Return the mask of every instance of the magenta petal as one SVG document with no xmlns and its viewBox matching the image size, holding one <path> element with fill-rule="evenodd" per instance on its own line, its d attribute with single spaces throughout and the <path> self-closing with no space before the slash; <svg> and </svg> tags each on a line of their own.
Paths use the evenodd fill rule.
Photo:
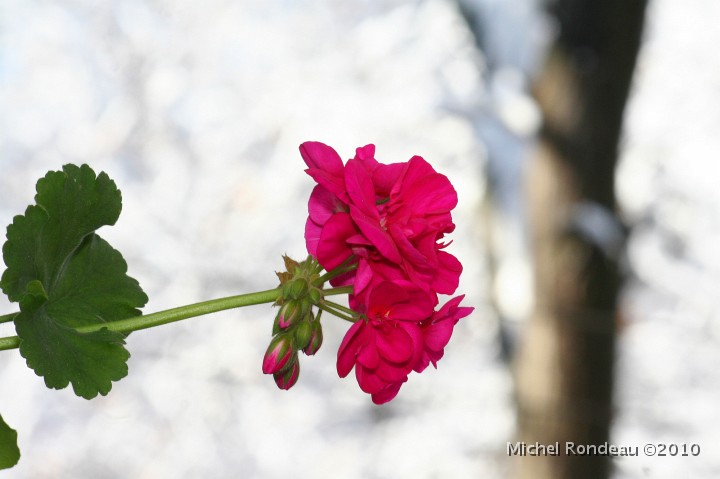
<svg viewBox="0 0 720 479">
<path fill-rule="evenodd" d="M 321 185 L 316 185 L 310 196 L 308 204 L 308 210 L 310 218 L 319 225 L 323 225 L 333 214 L 340 212 L 345 212 L 346 208 L 345 204 L 341 202 L 337 196 Z"/>
<path fill-rule="evenodd" d="M 378 366 L 373 372 L 378 377 L 386 383 L 391 383 L 401 381 L 407 378 L 408 374 L 412 371 L 412 363 L 404 364 L 396 364 L 394 363 L 381 361 Z"/>
<path fill-rule="evenodd" d="M 366 368 L 372 370 L 378 367 L 380 361 L 380 357 L 374 344 L 368 344 L 362 348 L 360 352 L 357 356 L 357 362 Z"/>
<path fill-rule="evenodd" d="M 420 359 L 425 349 L 425 345 L 423 333 L 420 326 L 416 323 L 401 322 L 397 324 L 404 329 L 413 342 L 413 356 L 409 362 L 409 366 L 416 364 Z"/>
<path fill-rule="evenodd" d="M 342 160 L 336 151 L 331 147 L 320 142 L 309 141 L 301 144 L 299 148 L 302 157 L 309 168 L 314 168 L 319 169 L 336 176 L 343 176 L 343 164 Z"/>
<path fill-rule="evenodd" d="M 382 331 L 378 331 L 375 340 L 378 350 L 381 356 L 389 361 L 397 363 L 402 363 L 407 361 L 413 356 L 413 341 L 406 331 L 402 329 L 393 327 L 389 327 Z"/>
<path fill-rule="evenodd" d="M 419 322 L 430 317 L 435 304 L 433 295 L 407 280 L 395 280 L 393 281 L 383 281 L 375 285 L 369 297 L 369 304 L 371 309 L 381 315 L 385 315 L 390 311 L 389 318 L 398 320 Z"/>
<path fill-rule="evenodd" d="M 368 262 L 364 259 L 360 259 L 356 272 L 354 284 L 355 295 L 364 290 L 370 283 L 373 277 L 373 273 L 369 266 Z"/>
<path fill-rule="evenodd" d="M 408 167 L 402 180 L 401 194 L 404 202 L 411 206 L 412 210 L 425 215 L 446 212 L 453 209 L 457 204 L 457 194 L 447 177 L 436 172 L 431 165 L 419 156 L 415 156 L 408 162 Z"/>
<path fill-rule="evenodd" d="M 387 165 L 383 164 L 379 164 L 373 172 L 372 181 L 375 186 L 376 194 L 383 197 L 389 197 L 394 186 L 402 175 L 407 167 L 407 162 L 395 163 Z"/>
<path fill-rule="evenodd" d="M 358 208 L 350 204 L 350 213 L 355 223 L 365 236 L 377 249 L 385 258 L 395 263 L 400 263 L 402 259 L 397 247 L 388 232 L 383 230 L 378 219 L 369 216 L 365 214 Z"/>
<path fill-rule="evenodd" d="M 335 150 L 325 144 L 318 142 L 306 142 L 300 145 L 300 151 L 303 158 L 308 167 L 306 171 L 317 183 L 323 186 L 343 200 L 347 200 L 347 196 L 344 183 L 344 167 L 341 159 Z"/>
<path fill-rule="evenodd" d="M 363 321 L 358 321 L 352 325 L 345 335 L 338 350 L 337 367 L 338 376 L 343 377 L 347 376 L 354 366 L 356 361 L 356 357 L 359 351 L 366 343 L 366 338 L 363 332 L 363 328 L 366 323 Z"/>
<path fill-rule="evenodd" d="M 424 329 L 424 339 L 426 348 L 439 353 L 447 344 L 452 334 L 454 325 L 462 318 L 470 314 L 474 308 L 468 307 L 457 307 L 464 297 L 463 295 L 450 299 L 439 311 L 434 314 L 430 323 Z"/>
<path fill-rule="evenodd" d="M 427 351 L 423 351 L 418 360 L 413 367 L 413 370 L 418 373 L 422 373 L 427 367 L 430 363 L 430 357 Z"/>
<path fill-rule="evenodd" d="M 401 387 L 407 380 L 405 377 L 405 380 L 400 382 L 394 383 L 388 385 L 380 391 L 370 396 L 374 404 L 380 405 L 386 403 L 395 398 L 399 391 Z"/>
<path fill-rule="evenodd" d="M 409 298 L 409 294 L 403 286 L 411 285 L 408 281 L 400 282 L 383 281 L 375 286 L 370 295 L 369 302 L 373 310 L 386 310 L 396 303 L 405 301 Z"/>
<path fill-rule="evenodd" d="M 429 349 L 437 352 L 442 350 L 448 343 L 452 334 L 455 322 L 451 320 L 444 320 L 430 325 L 425 329 L 424 333 L 425 346 Z"/>
<path fill-rule="evenodd" d="M 462 264 L 452 255 L 443 251 L 439 251 L 437 257 L 439 264 L 436 274 L 432 282 L 432 286 L 438 293 L 445 294 L 453 294 L 458 287 L 460 274 L 462 273 Z"/>
<path fill-rule="evenodd" d="M 355 159 L 362 160 L 374 160 L 375 150 L 375 145 L 371 144 L 361 147 L 357 147 L 356 152 Z"/>
<path fill-rule="evenodd" d="M 317 258 L 317 246 L 319 242 L 322 231 L 322 228 L 312 221 L 313 220 L 308 216 L 305 227 L 305 234 L 306 246 L 308 253 Z"/>
<path fill-rule="evenodd" d="M 391 318 L 403 321 L 419 322 L 430 317 L 433 311 L 435 304 L 435 296 L 426 291 L 416 287 L 411 287 L 408 292 L 411 299 L 393 304 Z"/>
<path fill-rule="evenodd" d="M 329 271 L 335 268 L 344 262 L 348 257 L 352 255 L 352 250 L 348 244 L 346 239 L 357 233 L 356 229 L 349 215 L 345 213 L 337 213 L 330 218 L 323 227 L 317 246 L 317 259 L 324 268 Z"/>
<path fill-rule="evenodd" d="M 402 253 L 403 257 L 410 261 L 412 263 L 418 265 L 424 265 L 428 263 L 428 258 L 419 251 L 410 241 L 403 230 L 402 225 L 394 224 L 388 228 L 391 238 L 396 246 Z"/>
<path fill-rule="evenodd" d="M 451 299 L 437 311 L 436 316 L 444 316 L 452 314 L 452 312 L 456 310 L 462 300 L 464 299 L 465 295 L 460 295 Z M 469 311 L 458 318 L 459 319 L 468 315 L 475 308 L 459 308 L 462 309 L 467 309 L 471 311 Z"/>
<path fill-rule="evenodd" d="M 348 196 L 352 203 L 364 213 L 374 220 L 379 221 L 379 217 L 375 203 L 375 193 L 374 188 L 370 174 L 360 161 L 354 160 L 349 160 L 345 168 L 345 172 L 344 179 L 347 190 Z"/>
<path fill-rule="evenodd" d="M 382 390 L 386 385 L 388 384 L 372 372 L 360 366 L 356 367 L 356 378 L 362 391 L 369 394 L 374 394 Z"/>
</svg>

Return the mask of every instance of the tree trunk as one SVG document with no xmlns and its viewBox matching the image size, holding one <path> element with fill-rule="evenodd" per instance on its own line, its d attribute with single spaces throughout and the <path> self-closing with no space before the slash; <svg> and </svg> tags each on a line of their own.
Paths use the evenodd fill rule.
<svg viewBox="0 0 720 479">
<path fill-rule="evenodd" d="M 513 477 L 521 479 L 601 479 L 610 476 L 610 457 L 597 454 L 584 456 L 566 454 L 566 444 L 601 445 L 608 442 L 612 412 L 613 378 L 617 301 L 621 280 L 617 263 L 624 244 L 622 230 L 615 215 L 614 176 L 623 112 L 639 47 L 646 0 L 556 0 L 550 8 L 558 23 L 558 36 L 534 85 L 534 94 L 544 114 L 544 123 L 536 153 L 530 161 L 527 178 L 532 251 L 535 275 L 536 303 L 516 361 L 516 376 L 518 412 L 518 440 L 530 445 L 549 445 L 558 443 L 560 456 L 519 457 L 514 460 Z"/>
</svg>

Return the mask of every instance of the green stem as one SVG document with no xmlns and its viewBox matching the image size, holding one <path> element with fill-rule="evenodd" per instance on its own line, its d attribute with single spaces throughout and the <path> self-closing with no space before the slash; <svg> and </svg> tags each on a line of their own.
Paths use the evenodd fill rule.
<svg viewBox="0 0 720 479">
<path fill-rule="evenodd" d="M 14 312 L 16 313 L 11 313 L 3 315 L 0 315 L 0 324 L 2 323 L 9 322 L 13 321 L 15 317 L 20 313 L 18 312 Z"/>
<path fill-rule="evenodd" d="M 175 308 L 150 314 L 109 322 L 80 327 L 76 330 L 84 334 L 106 328 L 112 331 L 127 333 L 162 325 L 189 318 L 240 307 L 273 302 L 279 298 L 282 291 L 278 288 L 270 290 L 216 299 Z M 17 348 L 21 342 L 17 336 L 0 338 L 0 350 L 4 350 Z"/>
<path fill-rule="evenodd" d="M 323 296 L 328 296 L 344 294 L 349 294 L 353 293 L 354 289 L 353 286 L 342 286 L 344 287 L 330 288 L 332 289 L 323 290 Z"/>
<path fill-rule="evenodd" d="M 16 336 L 12 336 L 10 337 L 4 337 L 0 338 L 0 350 L 6 350 L 18 348 L 20 343 L 20 338 Z"/>
<path fill-rule="evenodd" d="M 358 263 L 348 264 L 355 259 L 355 255 L 351 256 L 340 265 L 331 271 L 327 272 L 312 283 L 316 286 L 318 286 L 336 277 L 353 270 L 358 267 Z"/>
<path fill-rule="evenodd" d="M 325 311 L 337 317 L 342 319 L 353 323 L 357 321 L 357 318 L 351 317 L 346 315 L 342 312 L 338 310 L 333 309 L 329 304 L 325 303 L 321 303 L 317 305 L 320 310 Z"/>
<path fill-rule="evenodd" d="M 91 332 L 106 327 L 111 330 L 126 333 L 158 326 L 185 319 L 230 309 L 247 306 L 273 302 L 279 298 L 282 291 L 278 288 L 270 290 L 233 296 L 206 301 L 146 315 L 129 318 L 122 320 L 78 328 L 79 332 Z"/>
<path fill-rule="evenodd" d="M 331 307 L 338 310 L 346 313 L 352 316 L 357 316 L 358 312 L 337 303 L 329 301 L 324 300 L 321 304 L 329 305 Z"/>
</svg>

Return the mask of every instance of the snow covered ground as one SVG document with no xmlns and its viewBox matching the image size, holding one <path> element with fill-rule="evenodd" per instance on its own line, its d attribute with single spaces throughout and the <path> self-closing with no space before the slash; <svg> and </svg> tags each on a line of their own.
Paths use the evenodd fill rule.
<svg viewBox="0 0 720 479">
<path fill-rule="evenodd" d="M 150 298 L 146 311 L 275 286 L 282 253 L 302 258 L 306 201 L 314 182 L 304 174 L 297 146 L 310 138 L 332 144 L 345 159 L 364 143 L 376 143 L 381 161 L 401 161 L 419 153 L 453 181 L 460 196 L 451 250 L 466 265 L 459 290 L 477 310 L 460 323 L 440 367 L 411 378 L 393 403 L 375 407 L 352 379 L 339 380 L 333 363 L 346 324 L 326 319 L 325 344 L 317 356 L 303 360 L 299 384 L 285 393 L 259 371 L 275 311 L 260 305 L 135 333 L 128 340 L 130 374 L 105 397 L 86 402 L 67 391 L 49 391 L 15 352 L 2 352 L 0 413 L 18 432 L 23 458 L 10 475 L 19 478 L 301 478 L 500 478 L 508 467 L 504 449 L 514 427 L 509 373 L 498 360 L 496 323 L 487 304 L 478 208 L 485 181 L 482 174 L 488 151 L 523 152 L 513 135 L 523 140 L 533 129 L 533 107 L 519 91 L 534 61 L 517 45 L 540 40 L 512 23 L 530 21 L 525 0 L 487 1 L 496 36 L 505 34 L 488 63 L 494 67 L 508 57 L 520 71 L 500 69 L 490 76 L 453 2 L 442 0 L 287 1 L 283 2 L 131 0 L 113 2 L 5 0 L 0 9 L 0 225 L 6 225 L 32 201 L 35 179 L 65 163 L 86 163 L 111 175 L 123 191 L 124 209 L 117 225 L 100 233 L 122 252 Z M 671 442 L 701 444 L 700 457 L 618 460 L 616 477 L 718 477 L 719 416 L 714 402 L 720 394 L 718 305 L 720 196 L 717 189 L 720 61 L 710 48 L 718 43 L 720 7 L 710 0 L 651 2 L 648 30 L 629 113 L 625 148 L 619 176 L 619 198 L 629 220 L 637 224 L 630 242 L 629 261 L 636 278 L 628 288 L 624 330 L 620 341 L 617 443 Z M 2 298 L 0 314 L 15 310 Z"/>
</svg>

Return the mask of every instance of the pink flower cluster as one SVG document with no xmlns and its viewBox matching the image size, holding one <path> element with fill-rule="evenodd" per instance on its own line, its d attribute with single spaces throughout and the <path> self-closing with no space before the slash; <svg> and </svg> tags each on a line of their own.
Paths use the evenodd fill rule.
<svg viewBox="0 0 720 479">
<path fill-rule="evenodd" d="M 374 157 L 375 145 L 358 148 L 355 157 L 344 164 L 335 150 L 320 142 L 305 142 L 299 148 L 308 167 L 306 171 L 318 183 L 311 194 L 305 236 L 308 251 L 328 272 L 340 268 L 349 270 L 330 281 L 334 286 L 353 285 L 353 293 L 349 298 L 350 307 L 364 316 L 348 330 L 339 350 L 337 368 L 340 377 L 346 377 L 354 367 L 359 386 L 379 405 L 393 399 L 412 371 L 421 372 L 431 363 L 435 365 L 442 356 L 456 323 L 471 312 L 473 308 L 458 306 L 464 296 L 455 297 L 436 311 L 439 294 L 454 294 L 463 268 L 456 258 L 443 250 L 449 243 L 442 243 L 444 236 L 455 228 L 450 212 L 457 205 L 457 194 L 447 178 L 437 172 L 421 157 L 415 156 L 405 163 L 381 164 Z"/>
</svg>

